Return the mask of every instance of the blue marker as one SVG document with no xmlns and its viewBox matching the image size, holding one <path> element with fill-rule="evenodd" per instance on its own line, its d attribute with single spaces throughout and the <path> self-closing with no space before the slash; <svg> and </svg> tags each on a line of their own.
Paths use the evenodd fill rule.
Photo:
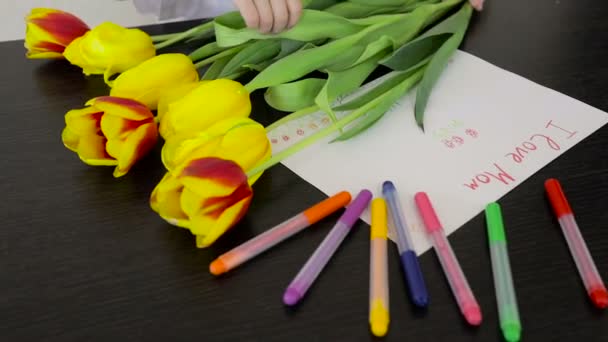
<svg viewBox="0 0 608 342">
<path fill-rule="evenodd" d="M 397 194 L 397 190 L 392 182 L 386 181 L 383 185 L 383 194 L 386 200 L 390 214 L 397 236 L 397 244 L 403 269 L 413 303 L 419 307 L 426 307 L 428 304 L 428 294 L 422 272 L 418 260 L 417 255 L 412 245 L 404 215 L 401 209 Z"/>
</svg>

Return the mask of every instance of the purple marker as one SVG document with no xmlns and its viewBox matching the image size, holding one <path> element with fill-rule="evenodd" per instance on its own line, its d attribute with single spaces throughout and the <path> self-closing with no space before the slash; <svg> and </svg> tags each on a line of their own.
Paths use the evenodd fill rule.
<svg viewBox="0 0 608 342">
<path fill-rule="evenodd" d="M 283 300 L 284 304 L 291 306 L 299 302 L 323 269 L 338 248 L 369 203 L 372 198 L 372 193 L 367 190 L 362 190 L 347 208 L 336 224 L 299 272 L 287 288 L 283 296 Z"/>
</svg>

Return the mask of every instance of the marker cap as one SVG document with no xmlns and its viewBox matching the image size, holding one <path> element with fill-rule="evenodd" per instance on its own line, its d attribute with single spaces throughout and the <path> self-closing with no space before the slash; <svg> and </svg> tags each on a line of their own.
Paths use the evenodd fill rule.
<svg viewBox="0 0 608 342">
<path fill-rule="evenodd" d="M 415 195 L 415 201 L 421 216 L 426 226 L 427 232 L 432 233 L 439 230 L 442 230 L 442 226 L 438 218 L 427 194 L 423 192 L 420 192 Z"/>
<path fill-rule="evenodd" d="M 363 189 L 357 196 L 349 205 L 342 216 L 339 220 L 348 226 L 353 226 L 357 221 L 360 217 L 361 213 L 366 209 L 373 195 L 369 190 Z"/>
<path fill-rule="evenodd" d="M 377 198 L 372 201 L 371 210 L 371 239 L 378 238 L 382 238 L 386 239 L 388 234 L 387 217 L 387 207 L 383 198 Z"/>
<path fill-rule="evenodd" d="M 310 224 L 314 224 L 332 213 L 345 206 L 351 201 L 351 196 L 349 192 L 345 191 L 338 193 L 331 197 L 326 199 L 304 211 L 303 213 L 307 218 Z"/>
<path fill-rule="evenodd" d="M 560 184 L 558 180 L 553 178 L 549 179 L 545 182 L 545 188 L 550 202 L 554 212 L 557 217 L 569 214 L 573 214 L 572 210 L 568 202 Z"/>
<path fill-rule="evenodd" d="M 501 209 L 499 204 L 494 202 L 487 205 L 485 212 L 487 222 L 488 236 L 490 242 L 506 242 L 506 238 L 504 230 L 504 225 L 502 217 Z"/>
</svg>

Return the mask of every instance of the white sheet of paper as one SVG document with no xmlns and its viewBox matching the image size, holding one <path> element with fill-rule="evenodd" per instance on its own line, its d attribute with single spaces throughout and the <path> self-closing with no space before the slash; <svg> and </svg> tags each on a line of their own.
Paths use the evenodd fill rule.
<svg viewBox="0 0 608 342">
<path fill-rule="evenodd" d="M 458 51 L 444 72 L 432 93 L 426 113 L 424 132 L 416 126 L 413 115 L 414 91 L 397 103 L 379 122 L 363 133 L 347 141 L 328 144 L 328 140 L 321 141 L 285 160 L 283 164 L 329 196 L 345 189 L 354 196 L 363 188 L 371 190 L 375 196 L 381 196 L 382 181 L 391 180 L 396 185 L 417 252 L 420 254 L 431 248 L 412 198 L 416 192 L 423 191 L 428 193 L 447 234 L 452 233 L 483 210 L 486 204 L 497 200 L 550 162 L 608 122 L 608 114 L 583 103 L 499 68 L 465 52 Z M 321 112 L 276 129 L 269 133 L 275 153 L 329 124 L 329 119 Z M 369 212 L 365 212 L 362 219 L 370 223 Z"/>
</svg>

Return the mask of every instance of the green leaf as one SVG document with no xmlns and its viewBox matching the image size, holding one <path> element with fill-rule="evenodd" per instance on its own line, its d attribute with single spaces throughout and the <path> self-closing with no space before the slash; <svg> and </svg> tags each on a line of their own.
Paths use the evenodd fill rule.
<svg viewBox="0 0 608 342">
<path fill-rule="evenodd" d="M 319 93 L 314 102 L 331 117 L 332 121 L 337 122 L 335 114 L 331 107 L 334 101 L 340 96 L 345 95 L 359 88 L 361 85 L 378 66 L 378 61 L 386 55 L 379 52 L 377 55 L 370 58 L 368 60 L 353 67 L 342 71 L 329 71 L 327 81 Z"/>
<path fill-rule="evenodd" d="M 314 10 L 303 10 L 302 15 L 297 25 L 290 29 L 277 34 L 264 34 L 255 29 L 247 28 L 242 20 L 236 22 L 232 17 L 228 21 L 222 16 L 215 19 L 215 28 L 216 40 L 219 46 L 227 47 L 241 44 L 250 40 L 260 40 L 282 38 L 307 42 L 327 38 L 336 39 L 353 34 L 365 28 L 365 26 L 354 22 L 346 18 L 326 12 Z"/>
<path fill-rule="evenodd" d="M 272 63 L 269 61 L 265 61 L 257 64 L 246 64 L 242 65 L 242 68 L 254 71 L 260 72 L 270 65 Z"/>
<path fill-rule="evenodd" d="M 333 63 L 328 69 L 333 70 L 343 70 L 353 66 L 367 59 L 371 56 L 386 48 L 391 47 L 395 48 L 401 46 L 416 36 L 427 24 L 430 18 L 440 16 L 452 7 L 463 0 L 447 0 L 442 3 L 436 4 L 431 3 L 416 9 L 414 12 L 404 15 L 395 15 L 377 16 L 382 18 L 381 24 L 375 25 L 368 29 L 358 42 L 354 48 L 349 50 L 346 54 L 342 55 L 340 60 Z M 417 63 L 422 59 L 417 59 L 407 67 L 409 67 Z M 358 53 L 363 49 L 358 58 L 350 58 Z M 368 20 L 372 18 L 360 19 L 363 20 Z"/>
<path fill-rule="evenodd" d="M 232 74 L 241 68 L 245 64 L 256 64 L 272 58 L 280 52 L 280 42 L 276 40 L 260 40 L 252 43 L 236 54 L 224 68 L 218 77 L 220 78 L 225 75 Z"/>
<path fill-rule="evenodd" d="M 323 10 L 343 0 L 302 0 L 302 7 L 310 9 Z"/>
<path fill-rule="evenodd" d="M 194 66 L 198 69 L 202 67 L 210 64 L 213 63 L 218 60 L 227 57 L 231 57 L 233 56 L 248 46 L 251 43 L 247 43 L 242 45 L 232 47 L 221 52 L 213 55 L 197 62 Z"/>
<path fill-rule="evenodd" d="M 433 27 L 429 30 L 415 39 L 403 45 L 389 57 L 380 63 L 394 70 L 403 70 L 408 68 L 426 58 L 439 49 L 453 34 L 459 30 L 461 26 L 462 16 L 461 12 L 459 11 Z"/>
<path fill-rule="evenodd" d="M 342 1 L 324 10 L 328 12 L 350 18 L 362 18 L 375 15 L 386 14 L 406 13 L 414 10 L 419 7 L 441 2 L 441 0 L 410 0 L 404 1 L 402 0 L 393 2 L 389 5 L 377 1 L 364 0 L 360 1 Z"/>
<path fill-rule="evenodd" d="M 230 55 L 218 59 L 211 64 L 201 79 L 204 80 L 210 80 L 217 79 L 221 72 L 224 68 L 226 64 L 230 61 L 231 57 Z"/>
<path fill-rule="evenodd" d="M 412 73 L 400 83 L 379 97 L 378 103 L 358 122 L 353 127 L 348 129 L 338 137 L 332 141 L 345 141 L 363 132 L 373 125 L 385 115 L 398 100 L 404 97 L 404 95 L 418 83 L 422 77 L 423 73 L 423 69 L 420 69 Z"/>
<path fill-rule="evenodd" d="M 424 76 L 417 91 L 415 107 L 415 118 L 418 125 L 424 130 L 424 114 L 432 89 L 441 75 L 450 58 L 459 47 L 465 35 L 472 13 L 472 8 L 469 3 L 465 3 L 461 10 L 457 14 L 457 22 L 458 28 L 455 32 L 439 49 L 431 59 L 427 68 Z"/>
<path fill-rule="evenodd" d="M 422 30 L 430 18 L 444 13 L 463 0 L 447 0 L 438 4 L 419 7 L 413 12 L 392 17 L 379 24 L 373 25 L 356 33 L 307 50 L 298 51 L 275 62 L 259 74 L 245 86 L 250 91 L 293 81 L 302 77 L 316 70 L 321 70 L 331 65 L 341 65 L 343 70 L 361 61 L 360 57 L 368 51 L 377 50 L 378 44 L 373 44 L 379 39 L 384 36 L 393 43 L 393 47 L 399 46 L 412 39 Z"/>
<path fill-rule="evenodd" d="M 281 45 L 279 54 L 274 58 L 276 59 L 280 59 L 297 51 L 301 49 L 305 46 L 310 43 L 292 40 L 290 39 L 281 39 L 280 42 Z"/>
<path fill-rule="evenodd" d="M 408 69 L 426 59 L 438 50 L 442 45 L 452 34 L 443 34 L 441 35 L 432 36 L 422 40 L 418 40 L 414 42 L 411 42 L 403 46 L 390 56 L 379 63 L 396 71 Z"/>
<path fill-rule="evenodd" d="M 275 109 L 287 112 L 294 112 L 307 107 L 314 106 L 315 98 L 326 82 L 326 79 L 312 78 L 308 78 L 299 81 L 283 84 L 268 88 L 265 94 L 265 99 L 268 104 Z"/>
<path fill-rule="evenodd" d="M 345 103 L 333 108 L 336 111 L 347 111 L 362 107 L 364 105 L 379 97 L 399 84 L 411 75 L 411 72 L 405 71 L 395 71 L 386 75 L 384 81 L 382 81 L 368 90 Z"/>
<path fill-rule="evenodd" d="M 373 6 L 398 6 L 407 5 L 413 3 L 414 3 L 418 0 L 373 0 Z M 368 4 L 372 1 L 366 0 L 350 0 L 348 1 L 357 4 Z"/>
<path fill-rule="evenodd" d="M 220 47 L 218 46 L 216 42 L 211 42 L 197 49 L 188 56 L 194 61 L 197 61 L 210 56 L 226 50 L 226 48 Z"/>
<path fill-rule="evenodd" d="M 321 67 L 326 63 L 337 58 L 341 51 L 345 51 L 352 46 L 354 37 L 350 36 L 346 38 L 334 41 L 318 47 L 298 51 L 275 62 L 259 74 L 245 86 L 249 92 L 260 89 L 290 82 L 300 78 L 312 72 Z"/>
<path fill-rule="evenodd" d="M 359 58 L 353 64 L 358 64 L 362 62 L 367 60 L 373 56 L 377 55 L 383 51 L 385 51 L 393 45 L 394 41 L 391 37 L 387 36 L 382 36 L 375 41 L 368 44 L 363 52 Z M 386 54 L 382 55 L 386 57 Z"/>
<path fill-rule="evenodd" d="M 325 65 L 320 65 L 318 70 L 339 72 L 338 71 L 346 70 L 354 66 L 356 61 L 363 54 L 365 50 L 365 46 L 359 45 L 353 45 L 342 53 L 337 55 L 334 59 L 329 61 Z"/>
<path fill-rule="evenodd" d="M 378 6 L 370 4 L 362 4 L 345 1 L 344 2 L 340 2 L 326 9 L 325 11 L 331 13 L 342 16 L 348 18 L 362 18 L 375 15 L 382 14 L 389 14 L 400 13 L 401 7 L 397 6 Z"/>
</svg>

